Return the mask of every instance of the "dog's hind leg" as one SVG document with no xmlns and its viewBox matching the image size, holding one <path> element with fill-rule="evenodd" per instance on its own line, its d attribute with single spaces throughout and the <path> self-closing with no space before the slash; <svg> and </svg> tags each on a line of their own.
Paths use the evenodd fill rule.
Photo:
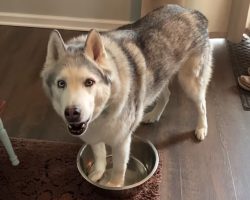
<svg viewBox="0 0 250 200">
<path fill-rule="evenodd" d="M 198 114 L 198 120 L 195 132 L 196 137 L 200 140 L 204 140 L 207 134 L 208 124 L 207 126 L 206 105 L 206 98 L 205 100 L 207 87 L 211 76 L 212 69 L 211 67 L 212 63 L 211 59 L 212 60 L 211 56 L 212 52 L 209 45 L 203 49 L 204 51 L 196 54 L 189 58 L 186 62 L 181 68 L 178 74 L 179 81 L 182 87 L 186 93 L 194 102 L 197 108 Z"/>
<path fill-rule="evenodd" d="M 143 123 L 153 123 L 159 121 L 162 114 L 169 100 L 170 92 L 167 84 L 160 94 L 152 111 L 149 112 L 144 114 L 143 121 Z"/>
<path fill-rule="evenodd" d="M 96 182 L 101 179 L 105 171 L 106 167 L 106 151 L 105 144 L 103 143 L 96 143 L 98 144 L 91 145 L 92 150 L 94 155 L 95 160 L 94 165 L 91 170 L 88 176 L 92 181 Z"/>
</svg>

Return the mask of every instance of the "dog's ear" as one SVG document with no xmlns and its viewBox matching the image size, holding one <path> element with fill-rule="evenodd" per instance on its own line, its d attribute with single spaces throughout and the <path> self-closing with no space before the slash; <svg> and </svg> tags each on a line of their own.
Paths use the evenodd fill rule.
<svg viewBox="0 0 250 200">
<path fill-rule="evenodd" d="M 106 54 L 104 46 L 101 38 L 99 33 L 96 30 L 92 29 L 89 33 L 87 37 L 87 38 L 84 49 L 84 53 L 88 56 L 93 60 L 98 63 L 101 63 L 103 58 L 105 58 Z"/>
<path fill-rule="evenodd" d="M 105 63 L 106 51 L 99 33 L 95 30 L 93 28 L 89 33 L 87 37 L 84 49 L 84 54 L 86 55 L 97 63 L 99 68 L 103 75 L 104 81 L 107 83 L 111 83 L 112 81 L 112 77 L 111 72 L 104 63 Z"/>
<path fill-rule="evenodd" d="M 48 43 L 47 52 L 46 63 L 53 63 L 57 61 L 63 56 L 64 56 L 66 52 L 66 48 L 63 40 L 59 32 L 60 31 L 54 30 L 50 35 L 49 41 Z"/>
</svg>

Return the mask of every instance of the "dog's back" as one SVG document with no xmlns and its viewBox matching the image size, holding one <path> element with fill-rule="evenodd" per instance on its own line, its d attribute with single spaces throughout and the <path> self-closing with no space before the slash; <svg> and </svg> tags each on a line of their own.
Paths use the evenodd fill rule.
<svg viewBox="0 0 250 200">
<path fill-rule="evenodd" d="M 130 41 L 135 43 L 140 50 L 145 59 L 146 67 L 147 71 L 146 76 L 146 85 L 145 106 L 151 104 L 158 97 L 158 102 L 152 112 L 148 113 L 144 116 L 144 122 L 151 122 L 158 121 L 164 109 L 169 98 L 170 93 L 167 87 L 168 83 L 177 72 L 180 83 L 187 94 L 195 103 L 199 114 L 197 127 L 195 132 L 198 139 L 203 140 L 207 134 L 206 103 L 205 99 L 206 91 L 212 72 L 212 49 L 210 45 L 208 34 L 208 22 L 205 16 L 198 11 L 188 9 L 175 5 L 166 5 L 153 11 L 135 23 L 123 26 L 117 30 L 110 33 L 112 37 L 119 41 L 120 45 L 125 45 Z"/>
<path fill-rule="evenodd" d="M 121 46 L 125 45 L 129 42 L 135 43 L 142 53 L 145 59 L 148 72 L 147 75 L 147 94 L 154 99 L 162 90 L 166 84 L 173 76 L 187 61 L 191 56 L 198 54 L 201 58 L 203 54 L 211 54 L 211 50 L 208 37 L 208 22 L 205 16 L 198 11 L 184 8 L 177 5 L 167 5 L 156 9 L 144 17 L 134 23 L 123 26 L 114 31 L 108 33 L 109 36 L 118 42 Z M 148 103 L 152 103 L 149 99 Z M 206 66 L 210 67 L 209 64 Z"/>
</svg>

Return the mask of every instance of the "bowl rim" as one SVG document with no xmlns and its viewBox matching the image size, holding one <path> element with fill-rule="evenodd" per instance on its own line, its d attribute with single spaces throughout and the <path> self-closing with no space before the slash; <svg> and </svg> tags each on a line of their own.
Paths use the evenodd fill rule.
<svg viewBox="0 0 250 200">
<path fill-rule="evenodd" d="M 83 171 L 80 164 L 80 156 L 84 149 L 90 145 L 86 144 L 82 145 L 77 155 L 77 166 L 78 170 L 84 179 L 91 184 L 99 188 L 107 190 L 113 190 L 120 191 L 134 188 L 140 185 L 141 185 L 151 178 L 156 171 L 158 167 L 159 163 L 159 155 L 157 150 L 153 144 L 152 143 L 152 142 L 147 139 L 142 138 L 138 136 L 134 135 L 133 137 L 132 135 L 132 141 L 134 137 L 135 138 L 149 145 L 153 151 L 155 156 L 155 163 L 153 168 L 151 171 L 145 178 L 138 182 L 130 185 L 119 187 L 110 187 L 98 184 L 98 183 L 91 181 L 88 177 Z"/>
</svg>

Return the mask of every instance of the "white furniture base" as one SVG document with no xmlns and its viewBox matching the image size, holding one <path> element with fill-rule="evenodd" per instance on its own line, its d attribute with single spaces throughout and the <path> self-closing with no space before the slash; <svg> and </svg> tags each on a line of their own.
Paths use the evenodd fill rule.
<svg viewBox="0 0 250 200">
<path fill-rule="evenodd" d="M 3 126 L 3 124 L 1 118 L 0 119 L 0 139 L 4 146 L 9 156 L 9 158 L 13 166 L 17 166 L 19 163 L 19 161 L 14 151 L 11 143 L 7 133 Z"/>
</svg>

